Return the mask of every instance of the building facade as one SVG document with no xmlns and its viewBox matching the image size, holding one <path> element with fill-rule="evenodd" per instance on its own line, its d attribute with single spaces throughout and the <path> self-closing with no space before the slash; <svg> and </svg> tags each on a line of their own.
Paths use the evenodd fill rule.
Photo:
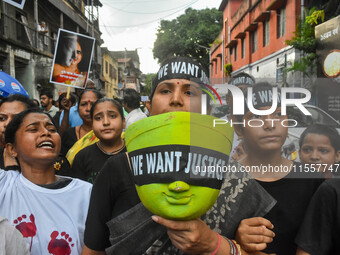
<svg viewBox="0 0 340 255">
<path fill-rule="evenodd" d="M 225 82 L 224 65 L 225 65 L 223 61 L 224 59 L 224 49 L 223 44 L 224 46 L 223 39 L 223 33 L 221 30 L 221 32 L 214 42 L 212 44 L 210 48 L 210 68 L 209 72 L 211 79 L 212 86 L 213 85 L 218 84 L 222 84 Z"/>
<path fill-rule="evenodd" d="M 276 83 L 280 85 L 284 85 L 288 79 L 292 79 L 295 87 L 299 82 L 297 77 L 285 77 L 283 72 L 284 68 L 292 66 L 295 59 L 300 58 L 300 53 L 290 46 L 286 45 L 286 40 L 292 39 L 301 15 L 301 0 L 223 0 L 219 8 L 223 13 L 223 18 L 224 22 L 222 31 L 223 43 L 219 47 L 217 54 L 212 53 L 212 60 L 216 59 L 216 63 L 218 66 L 218 54 L 223 54 L 223 66 L 231 63 L 233 75 L 242 72 L 248 73 L 258 79 L 267 78 L 275 79 Z M 221 78 L 227 81 L 227 76 L 225 72 L 219 73 L 215 73 L 215 78 Z M 214 62 L 212 62 L 212 68 L 214 68 Z M 221 65 L 216 69 L 222 69 Z"/>
<path fill-rule="evenodd" d="M 103 76 L 105 80 L 105 96 L 109 98 L 118 97 L 118 63 L 111 52 L 106 48 L 102 48 L 102 52 L 103 62 L 102 67 L 103 65 Z"/>
<path fill-rule="evenodd" d="M 117 59 L 118 63 L 118 76 L 119 82 L 118 80 L 119 86 L 119 96 L 122 97 L 122 89 L 127 88 L 132 88 L 139 92 L 141 91 L 140 86 L 141 88 L 141 77 L 142 73 L 140 70 L 140 62 L 138 53 L 137 49 L 133 51 L 113 51 L 113 56 Z"/>
<path fill-rule="evenodd" d="M 91 1 L 90 7 L 86 4 L 90 1 L 82 0 L 26 0 L 24 8 L 20 9 L 1 1 L 0 38 L 0 69 L 16 78 L 22 84 L 29 94 L 31 98 L 39 98 L 39 90 L 43 87 L 54 89 L 57 96 L 57 91 L 68 89 L 61 85 L 54 85 L 49 83 L 55 47 L 59 28 L 61 28 L 96 38 L 95 48 L 93 54 L 89 77 L 98 83 L 100 77 L 102 64 L 100 46 L 102 43 L 98 20 L 98 8 L 102 6 L 99 0 Z"/>
</svg>

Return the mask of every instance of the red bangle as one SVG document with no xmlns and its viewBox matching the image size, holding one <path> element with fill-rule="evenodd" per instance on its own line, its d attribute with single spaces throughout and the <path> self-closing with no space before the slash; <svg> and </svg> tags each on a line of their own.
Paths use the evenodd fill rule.
<svg viewBox="0 0 340 255">
<path fill-rule="evenodd" d="M 211 255 L 215 255 L 217 252 L 220 246 L 221 242 L 221 237 L 219 233 L 217 233 L 218 237 L 218 243 L 216 248 L 211 254 Z"/>
</svg>

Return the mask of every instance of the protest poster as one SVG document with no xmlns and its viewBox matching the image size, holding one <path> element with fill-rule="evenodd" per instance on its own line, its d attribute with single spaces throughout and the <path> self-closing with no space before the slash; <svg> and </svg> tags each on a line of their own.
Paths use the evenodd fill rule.
<svg viewBox="0 0 340 255">
<path fill-rule="evenodd" d="M 3 1 L 18 8 L 23 9 L 25 2 L 25 0 L 5 0 Z"/>
<path fill-rule="evenodd" d="M 95 42 L 95 38 L 90 37 L 77 33 L 70 31 L 59 29 L 57 41 L 51 73 L 50 78 L 50 82 L 63 85 L 80 88 L 85 88 L 89 72 Z"/>
</svg>

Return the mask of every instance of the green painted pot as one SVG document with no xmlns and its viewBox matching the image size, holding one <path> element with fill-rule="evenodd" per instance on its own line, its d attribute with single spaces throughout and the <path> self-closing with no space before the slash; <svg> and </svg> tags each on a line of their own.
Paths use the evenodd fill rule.
<svg viewBox="0 0 340 255">
<path fill-rule="evenodd" d="M 146 208 L 156 215 L 175 220 L 188 220 L 197 218 L 204 214 L 216 202 L 222 182 L 222 173 L 218 171 L 218 167 L 226 166 L 232 146 L 234 129 L 228 124 L 214 126 L 215 117 L 187 112 L 171 112 L 143 119 L 129 126 L 125 133 L 126 145 L 129 155 L 137 191 L 140 198 Z"/>
</svg>

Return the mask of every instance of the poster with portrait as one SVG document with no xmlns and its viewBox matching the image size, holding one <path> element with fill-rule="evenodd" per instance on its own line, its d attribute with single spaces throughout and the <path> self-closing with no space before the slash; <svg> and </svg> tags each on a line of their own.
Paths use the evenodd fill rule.
<svg viewBox="0 0 340 255">
<path fill-rule="evenodd" d="M 3 1 L 14 6 L 18 8 L 23 9 L 25 2 L 25 0 L 5 0 Z"/>
<path fill-rule="evenodd" d="M 318 25 L 315 29 L 315 34 L 317 45 L 316 52 L 318 56 L 318 79 L 316 83 L 318 103 L 318 106 L 327 112 L 338 121 L 340 121 L 340 47 L 339 43 L 340 37 L 340 16 L 338 16 Z"/>
<path fill-rule="evenodd" d="M 50 82 L 63 85 L 80 88 L 85 88 L 86 83 L 88 76 L 89 70 L 91 65 L 91 61 L 95 42 L 95 38 L 89 37 L 75 32 L 69 31 L 63 29 L 59 29 L 56 47 L 54 57 L 51 73 Z"/>
</svg>

